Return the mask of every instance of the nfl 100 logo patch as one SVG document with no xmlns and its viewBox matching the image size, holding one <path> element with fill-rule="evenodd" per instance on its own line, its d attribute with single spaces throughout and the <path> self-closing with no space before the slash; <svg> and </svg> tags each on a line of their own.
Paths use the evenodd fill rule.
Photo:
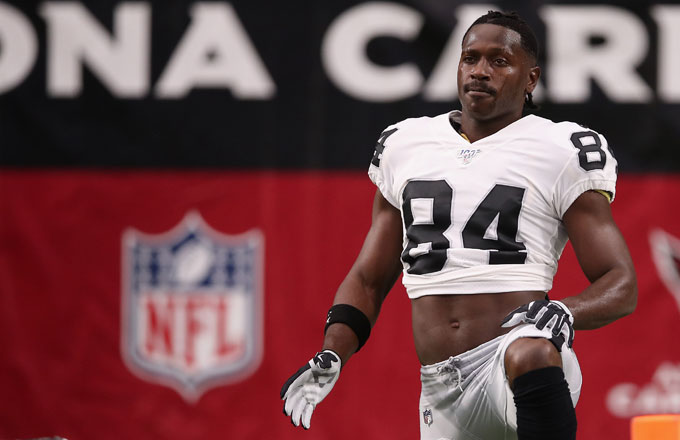
<svg viewBox="0 0 680 440">
<path fill-rule="evenodd" d="M 263 349 L 263 269 L 264 239 L 258 229 L 238 235 L 225 235 L 210 228 L 197 213 L 189 213 L 175 229 L 157 235 L 145 234 L 133 229 L 124 231 L 122 247 L 122 355 L 130 370 L 142 379 L 172 387 L 191 403 L 197 401 L 204 392 L 213 387 L 240 380 L 253 373 L 259 365 Z"/>
<path fill-rule="evenodd" d="M 469 165 L 474 159 L 478 157 L 481 152 L 481 149 L 471 148 L 462 148 L 457 151 L 457 159 L 461 165 Z"/>
</svg>

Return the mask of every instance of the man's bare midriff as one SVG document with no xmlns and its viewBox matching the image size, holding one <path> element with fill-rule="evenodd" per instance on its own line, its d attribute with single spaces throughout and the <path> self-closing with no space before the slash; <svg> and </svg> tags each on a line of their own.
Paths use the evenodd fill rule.
<svg viewBox="0 0 680 440">
<path fill-rule="evenodd" d="M 420 362 L 424 365 L 434 364 L 467 351 L 500 335 L 507 333 L 510 329 L 501 327 L 501 322 L 506 315 L 519 306 L 545 297 L 545 291 L 521 291 L 501 293 L 456 295 L 428 295 L 412 300 L 412 318 L 415 347 Z"/>
</svg>

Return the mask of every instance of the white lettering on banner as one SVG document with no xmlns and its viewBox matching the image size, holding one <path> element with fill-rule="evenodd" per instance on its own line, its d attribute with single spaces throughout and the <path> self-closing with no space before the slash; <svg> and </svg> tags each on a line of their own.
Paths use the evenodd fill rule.
<svg viewBox="0 0 680 440">
<path fill-rule="evenodd" d="M 46 22 L 46 89 L 49 96 L 72 99 L 83 92 L 83 68 L 87 68 L 117 98 L 139 98 L 151 94 L 158 99 L 181 99 L 197 88 L 229 89 L 236 99 L 270 100 L 275 96 L 277 87 L 230 2 L 197 2 L 190 5 L 191 21 L 170 58 L 153 90 L 151 83 L 151 4 L 147 1 L 117 3 L 113 8 L 113 30 L 106 29 L 81 1 L 46 1 L 37 10 Z M 426 16 L 410 6 L 388 1 L 375 1 L 350 7 L 332 21 L 323 37 L 320 57 L 329 80 L 350 97 L 367 102 L 392 102 L 420 96 L 426 101 L 452 101 L 457 97 L 456 74 L 462 36 L 474 18 L 493 8 L 492 4 L 462 4 L 455 9 L 456 24 L 431 74 L 427 78 L 413 60 L 394 66 L 379 65 L 368 58 L 365 47 L 374 39 L 384 35 L 410 42 L 418 38 Z M 537 9 L 547 28 L 546 66 L 547 90 L 540 83 L 534 94 L 538 102 L 544 94 L 554 103 L 584 103 L 591 98 L 593 84 L 597 84 L 607 98 L 617 103 L 645 103 L 654 101 L 654 92 L 636 70 L 649 53 L 649 32 L 641 18 L 624 8 L 610 5 L 551 5 Z M 39 51 L 34 25 L 17 8 L 0 1 L 0 94 L 19 86 L 32 71 Z M 680 66 L 680 5 L 658 5 L 650 6 L 649 13 L 658 26 L 658 56 L 657 85 L 659 102 L 680 103 L 680 82 L 675 78 Z"/>
<path fill-rule="evenodd" d="M 38 52 L 37 39 L 34 31 L 29 21 L 22 15 L 20 11 L 11 6 L 0 2 L 0 93 L 10 90 L 22 82 L 29 73 L 35 61 Z"/>
<path fill-rule="evenodd" d="M 631 13 L 621 8 L 609 6 L 551 6 L 540 7 L 540 14 L 546 23 L 548 31 L 547 40 L 549 57 L 547 71 L 549 96 L 553 102 L 564 103 L 587 102 L 591 92 L 591 80 L 594 80 L 607 96 L 615 102 L 648 102 L 652 96 L 651 90 L 635 70 L 645 57 L 648 49 L 648 37 L 642 21 Z M 591 37 L 600 37 L 605 41 L 598 45 L 590 45 Z"/>
<path fill-rule="evenodd" d="M 680 6 L 676 5 L 655 5 L 651 11 L 652 15 L 656 21 L 659 29 L 658 54 L 659 63 L 658 78 L 658 92 L 662 100 L 670 102 L 680 102 L 680 81 L 678 81 L 678 71 L 680 71 L 680 32 Z"/>
<path fill-rule="evenodd" d="M 366 55 L 366 47 L 372 39 L 381 36 L 390 36 L 408 41 L 414 39 L 422 28 L 423 20 L 417 11 L 405 6 L 388 3 L 373 2 L 359 5 L 346 11 L 331 25 L 323 41 L 321 56 L 328 75 L 339 88 L 349 95 L 360 100 L 374 102 L 389 102 L 413 97 L 422 90 L 424 98 L 429 101 L 450 101 L 457 98 L 457 87 L 456 78 L 462 40 L 467 28 L 480 16 L 490 10 L 498 8 L 492 4 L 462 5 L 456 9 L 457 24 L 442 53 L 427 83 L 416 66 L 410 63 L 392 67 L 376 65 Z M 540 89 L 537 96 L 540 102 Z"/>
<path fill-rule="evenodd" d="M 539 10 L 548 27 L 548 76 L 550 80 L 549 95 L 554 102 L 585 102 L 590 98 L 591 80 L 595 81 L 614 102 L 649 102 L 652 98 L 652 91 L 635 70 L 647 54 L 648 38 L 644 25 L 639 18 L 622 8 L 607 6 L 545 6 Z M 417 18 L 417 11 L 399 5 L 400 16 L 409 20 L 384 19 L 385 14 L 390 14 L 395 6 L 388 3 L 372 3 L 357 6 L 345 12 L 329 29 L 322 51 L 322 56 L 330 78 L 345 92 L 360 100 L 382 102 L 397 101 L 417 94 L 418 82 L 422 83 L 422 76 L 409 65 L 390 67 L 374 65 L 365 55 L 365 48 L 372 37 L 385 34 L 383 27 L 390 27 L 390 35 L 412 40 L 422 24 Z M 482 6 L 471 6 L 457 8 L 458 23 L 430 79 L 422 90 L 424 98 L 431 101 L 446 101 L 456 98 L 456 73 L 462 36 L 472 21 L 488 9 Z M 590 37 L 604 37 L 604 44 L 594 46 L 590 44 Z M 373 18 L 381 16 L 386 24 Z"/>
<path fill-rule="evenodd" d="M 247 99 L 269 99 L 274 96 L 276 88 L 257 52 L 240 22 L 232 6 L 228 3 L 198 3 L 191 7 L 192 23 L 171 58 L 156 87 L 156 96 L 163 98 L 172 98 L 176 99 L 184 97 L 195 87 L 210 87 L 230 89 L 236 98 Z"/>
<path fill-rule="evenodd" d="M 343 13 L 330 26 L 323 40 L 321 55 L 324 66 L 332 81 L 347 94 L 361 100 L 377 102 L 393 101 L 408 98 L 418 93 L 423 80 L 418 67 L 412 63 L 408 63 L 393 67 L 380 66 L 371 62 L 366 55 L 366 47 L 371 40 L 379 36 L 389 36 L 409 40 L 415 39 L 422 26 L 423 18 L 416 10 L 406 6 L 384 2 L 371 2 L 356 6 Z"/>
<path fill-rule="evenodd" d="M 615 416 L 622 418 L 629 418 L 637 415 L 671 413 L 680 413 L 680 364 L 665 362 L 660 365 L 654 375 L 652 382 L 646 385 L 640 386 L 630 383 L 622 383 L 615 386 L 608 393 L 606 403 L 608 410 Z"/>
<path fill-rule="evenodd" d="M 47 84 L 48 94 L 57 97 L 74 97 L 80 94 L 82 89 L 82 66 L 87 64 L 114 96 L 126 98 L 139 98 L 148 92 L 150 41 L 150 6 L 146 3 L 122 3 L 114 9 L 114 31 L 112 37 L 107 31 L 88 11 L 82 4 L 75 2 L 46 2 L 39 10 L 47 22 L 48 35 Z"/>
<path fill-rule="evenodd" d="M 82 92 L 82 67 L 86 64 L 114 96 L 124 98 L 141 98 L 149 93 L 150 61 L 150 28 L 151 6 L 146 2 L 122 3 L 114 9 L 114 31 L 112 36 L 81 3 L 74 2 L 47 2 L 39 9 L 48 24 L 47 69 L 47 93 L 56 97 L 76 97 Z M 275 92 L 275 86 L 230 4 L 226 3 L 196 3 L 192 8 L 192 23 L 171 58 L 156 87 L 156 95 L 161 98 L 176 99 L 184 97 L 195 87 L 215 87 L 231 89 L 235 97 L 243 99 L 271 99 Z M 11 69 L 0 70 L 0 78 L 17 76 Z M 23 68 L 26 76 L 30 68 Z M 14 23 L 21 23 L 20 19 L 14 19 Z"/>
</svg>

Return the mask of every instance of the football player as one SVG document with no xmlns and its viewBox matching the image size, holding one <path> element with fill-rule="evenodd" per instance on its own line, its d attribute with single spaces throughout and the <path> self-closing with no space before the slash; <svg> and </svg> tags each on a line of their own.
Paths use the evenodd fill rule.
<svg viewBox="0 0 680 440">
<path fill-rule="evenodd" d="M 626 244 L 612 218 L 609 204 L 615 199 L 617 163 L 603 135 L 572 122 L 555 122 L 533 115 L 523 116 L 524 106 L 533 107 L 532 95 L 540 76 L 537 39 L 531 29 L 518 15 L 491 11 L 474 22 L 463 39 L 457 78 L 461 110 L 434 117 L 408 119 L 387 128 L 380 136 L 368 174 L 377 187 L 373 208 L 372 224 L 356 262 L 340 286 L 328 314 L 323 349 L 286 382 L 281 391 L 285 411 L 295 425 L 309 428 L 313 409 L 331 390 L 344 364 L 365 344 L 385 297 L 400 273 L 412 304 L 412 319 L 416 350 L 421 364 L 420 430 L 422 439 L 575 439 L 577 425 L 574 408 L 581 391 L 581 372 L 572 346 L 575 329 L 596 329 L 633 312 L 637 298 L 636 275 Z M 590 286 L 561 301 L 548 299 L 558 260 L 569 238 Z"/>
</svg>

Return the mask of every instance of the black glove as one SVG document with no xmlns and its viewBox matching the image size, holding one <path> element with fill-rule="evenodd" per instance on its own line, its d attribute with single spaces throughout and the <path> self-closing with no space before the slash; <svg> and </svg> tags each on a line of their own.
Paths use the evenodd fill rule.
<svg viewBox="0 0 680 440">
<path fill-rule="evenodd" d="M 520 323 L 528 323 L 533 324 L 540 330 L 546 328 L 550 330 L 553 336 L 552 339 L 558 349 L 566 342 L 569 348 L 573 346 L 574 334 L 573 324 L 574 320 L 573 316 L 567 307 L 562 303 L 558 301 L 539 300 L 522 305 L 514 310 L 504 318 L 501 324 L 502 327 L 512 327 Z"/>
</svg>

